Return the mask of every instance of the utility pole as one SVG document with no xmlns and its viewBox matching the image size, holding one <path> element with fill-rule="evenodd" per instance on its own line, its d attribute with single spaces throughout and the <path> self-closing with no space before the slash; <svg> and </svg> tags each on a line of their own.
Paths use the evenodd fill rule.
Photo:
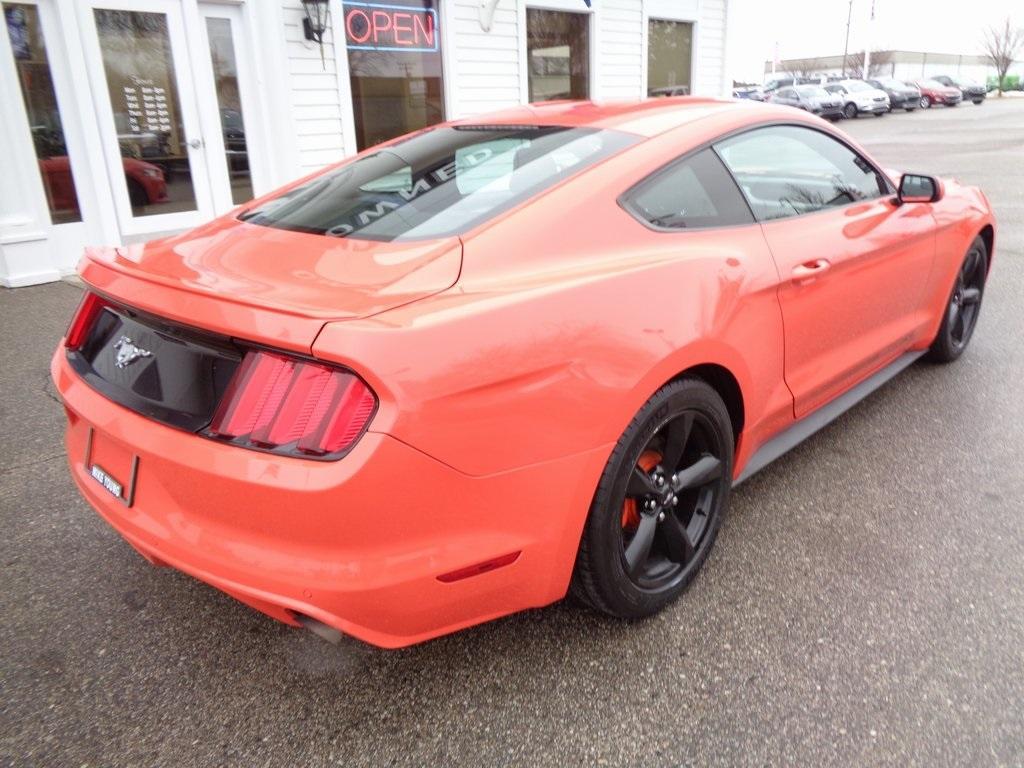
<svg viewBox="0 0 1024 768">
<path fill-rule="evenodd" d="M 871 35 L 873 24 L 875 17 L 875 0 L 872 0 L 870 18 L 865 43 L 865 53 L 862 78 L 867 79 L 870 75 L 870 64 L 871 44 L 872 42 Z"/>
<path fill-rule="evenodd" d="M 842 64 L 842 75 L 844 79 L 846 76 L 850 29 L 852 13 L 853 0 L 849 0 L 848 13 L 848 18 L 846 28 L 846 36 Z"/>
</svg>

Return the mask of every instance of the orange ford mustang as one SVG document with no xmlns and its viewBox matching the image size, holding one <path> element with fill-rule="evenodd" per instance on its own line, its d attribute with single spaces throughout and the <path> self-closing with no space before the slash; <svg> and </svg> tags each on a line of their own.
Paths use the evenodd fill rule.
<svg viewBox="0 0 1024 768">
<path fill-rule="evenodd" d="M 980 190 L 925 176 L 892 176 L 829 123 L 787 107 L 682 97 L 615 106 L 559 102 L 440 125 L 377 147 L 244 206 L 194 231 L 142 245 L 88 251 L 79 268 L 89 290 L 51 364 L 68 415 L 67 448 L 72 474 L 86 500 L 151 562 L 180 569 L 279 619 L 331 637 L 346 633 L 383 647 L 403 646 L 574 593 L 614 617 L 642 617 L 663 608 L 690 583 L 711 549 L 733 487 L 922 355 L 948 362 L 962 354 L 975 327 L 993 250 L 995 221 Z"/>
</svg>

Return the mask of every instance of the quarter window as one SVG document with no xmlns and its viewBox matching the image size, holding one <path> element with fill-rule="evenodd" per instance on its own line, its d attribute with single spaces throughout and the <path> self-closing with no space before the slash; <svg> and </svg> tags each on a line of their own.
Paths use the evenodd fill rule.
<svg viewBox="0 0 1024 768">
<path fill-rule="evenodd" d="M 762 220 L 784 218 L 880 197 L 889 192 L 888 184 L 865 159 L 837 140 L 820 131 L 794 126 L 772 126 L 751 131 L 719 142 L 716 149 L 736 179 L 756 216 Z"/>
<path fill-rule="evenodd" d="M 711 149 L 705 149 L 666 168 L 628 194 L 624 202 L 628 210 L 653 226 L 674 229 L 686 229 L 731 226 L 752 223 L 754 219 L 737 188 L 718 158 Z"/>
</svg>

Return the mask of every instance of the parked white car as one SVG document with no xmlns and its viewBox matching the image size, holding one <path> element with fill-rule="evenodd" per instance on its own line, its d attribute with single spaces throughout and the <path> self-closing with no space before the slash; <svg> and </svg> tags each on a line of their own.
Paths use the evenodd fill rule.
<svg viewBox="0 0 1024 768">
<path fill-rule="evenodd" d="M 883 91 L 870 85 L 862 80 L 852 80 L 848 79 L 824 84 L 825 91 L 841 96 L 844 100 L 843 114 L 850 120 L 861 114 L 873 114 L 880 116 L 889 112 L 890 108 L 890 101 L 888 95 Z"/>
</svg>

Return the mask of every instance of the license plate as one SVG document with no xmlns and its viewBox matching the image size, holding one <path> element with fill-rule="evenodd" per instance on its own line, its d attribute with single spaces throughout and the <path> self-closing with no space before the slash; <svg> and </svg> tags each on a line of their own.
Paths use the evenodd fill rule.
<svg viewBox="0 0 1024 768">
<path fill-rule="evenodd" d="M 133 507 L 139 463 L 139 457 L 126 448 L 100 436 L 89 425 L 87 435 L 84 460 L 84 467 L 90 476 L 108 492 L 128 508 Z M 128 475 L 126 486 L 103 468 L 99 461 L 108 466 L 124 466 Z"/>
<path fill-rule="evenodd" d="M 123 485 L 116 480 L 107 472 L 97 465 L 93 464 L 90 469 L 90 475 L 106 489 L 110 493 L 119 499 L 122 498 Z"/>
</svg>

